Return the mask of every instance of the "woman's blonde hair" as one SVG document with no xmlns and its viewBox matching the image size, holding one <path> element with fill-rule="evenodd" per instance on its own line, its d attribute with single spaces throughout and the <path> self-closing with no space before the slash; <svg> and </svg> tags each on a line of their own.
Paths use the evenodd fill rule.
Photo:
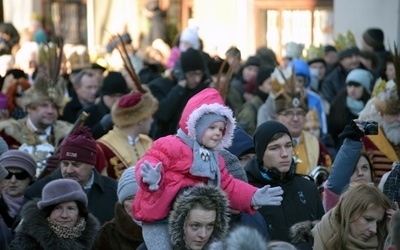
<svg viewBox="0 0 400 250">
<path fill-rule="evenodd" d="M 327 249 L 345 249 L 348 242 L 348 237 L 350 234 L 350 224 L 361 217 L 366 211 L 375 208 L 383 208 L 385 211 L 392 207 L 389 199 L 376 187 L 374 185 L 362 183 L 356 183 L 349 188 L 346 192 L 341 195 L 339 202 L 337 205 L 337 212 L 334 216 L 335 224 L 338 228 L 334 229 L 333 236 L 327 243 Z M 377 248 L 382 250 L 387 233 L 386 222 L 386 212 L 383 219 L 377 224 L 377 234 L 379 247 Z"/>
</svg>

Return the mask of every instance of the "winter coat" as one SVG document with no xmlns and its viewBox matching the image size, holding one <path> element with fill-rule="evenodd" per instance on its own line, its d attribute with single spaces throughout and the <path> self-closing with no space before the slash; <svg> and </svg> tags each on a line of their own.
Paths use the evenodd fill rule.
<svg viewBox="0 0 400 250">
<path fill-rule="evenodd" d="M 142 181 L 141 172 L 141 168 L 135 168 L 136 178 L 140 187 L 134 201 L 133 207 L 135 219 L 145 222 L 152 222 L 166 218 L 170 210 L 172 202 L 180 189 L 200 183 L 207 183 L 209 179 L 205 177 L 195 176 L 190 173 L 191 168 L 193 161 L 193 152 L 191 148 L 183 142 L 180 137 L 174 135 L 161 138 L 155 141 L 150 149 L 141 160 L 138 161 L 137 166 L 140 166 L 144 161 L 148 161 L 153 167 L 162 161 L 161 178 L 158 191 L 149 191 L 149 185 Z M 232 116 L 232 111 L 225 106 L 221 97 L 215 89 L 207 88 L 189 101 L 182 113 L 182 116 L 179 122 L 180 129 L 189 137 L 194 141 L 196 137 L 196 131 L 195 126 L 199 118 L 204 114 L 211 111 L 223 115 L 227 118 L 227 124 L 225 129 L 225 133 L 219 145 L 214 150 L 220 150 L 230 146 L 232 139 L 235 126 L 235 122 Z M 221 179 L 220 187 L 226 191 L 231 203 L 231 207 L 236 210 L 253 213 L 255 211 L 250 204 L 252 196 L 257 189 L 242 181 L 233 178 L 228 172 L 225 166 L 225 162 L 222 156 L 218 155 L 219 168 Z"/>
<path fill-rule="evenodd" d="M 214 242 L 218 242 L 222 241 L 226 234 L 229 226 L 229 219 L 227 214 L 229 205 L 226 197 L 220 189 L 216 187 L 204 186 L 198 186 L 190 190 L 190 195 L 179 195 L 174 204 L 174 208 L 171 212 L 168 224 L 169 229 L 169 233 L 171 237 L 172 248 L 175 250 L 190 250 L 186 247 L 185 238 L 185 222 L 191 209 L 192 209 L 193 203 L 201 197 L 209 197 L 210 199 L 218 202 L 218 208 L 216 212 L 217 213 L 213 231 L 207 243 L 202 249 L 209 249 L 210 244 Z"/>
<path fill-rule="evenodd" d="M 92 133 L 93 137 L 93 138 L 97 139 L 106 134 L 108 131 L 104 129 L 104 127 L 100 124 L 100 120 L 106 115 L 110 113 L 110 109 L 106 106 L 103 100 L 102 96 L 101 99 L 99 103 L 91 105 L 83 109 L 83 111 L 88 112 L 86 113 L 90 114 L 86 121 L 85 120 L 85 125 L 89 127 Z"/>
<path fill-rule="evenodd" d="M 350 184 L 350 178 L 353 172 L 359 158 L 362 146 L 362 142 L 353 140 L 346 138 L 344 142 L 337 155 L 331 167 L 331 170 L 327 181 L 324 186 L 323 201 L 326 212 L 333 208 L 338 203 L 340 195 L 345 187 Z"/>
<path fill-rule="evenodd" d="M 10 245 L 10 250 L 16 250 L 20 249 L 26 250 L 30 249 L 35 250 L 43 249 L 44 250 L 51 250 L 55 249 L 60 250 L 64 249 L 69 250 L 73 249 L 76 250 L 85 250 L 92 249 L 98 234 L 100 228 L 98 220 L 93 215 L 89 214 L 86 220 L 86 226 L 80 237 L 75 240 L 60 238 L 51 228 L 48 223 L 46 214 L 37 207 L 37 200 L 26 203 L 22 210 L 22 215 L 23 221 L 16 233 L 15 238 Z"/>
<path fill-rule="evenodd" d="M 122 204 L 116 203 L 115 206 L 115 215 L 114 219 L 104 224 L 100 231 L 98 239 L 96 243 L 96 250 L 106 250 L 110 249 L 115 250 L 135 249 L 144 242 L 142 235 L 142 230 L 140 226 L 138 226 L 126 212 Z"/>
<path fill-rule="evenodd" d="M 164 136 L 175 134 L 178 127 L 178 123 L 182 112 L 186 104 L 190 98 L 208 86 L 205 82 L 200 83 L 195 89 L 184 88 L 177 84 L 176 80 L 171 80 L 167 78 L 158 78 L 148 84 L 149 88 L 154 97 L 159 101 L 159 106 L 157 111 L 153 116 L 154 120 L 152 124 L 150 135 L 151 139 L 157 139 Z"/>
<path fill-rule="evenodd" d="M 244 129 L 249 135 L 253 135 L 257 126 L 257 113 L 259 108 L 265 101 L 260 96 L 256 95 L 251 101 L 244 104 L 243 104 L 242 108 L 239 113 L 238 112 L 237 119 L 238 125 Z"/>
<path fill-rule="evenodd" d="M 345 82 L 347 75 L 350 72 L 346 72 L 344 68 L 339 64 L 336 68 L 332 69 L 332 71 L 327 75 L 326 76 L 322 84 L 321 91 L 323 95 L 323 97 L 327 102 L 331 104 L 333 100 L 339 91 L 345 88 L 346 88 L 346 82 Z"/>
<path fill-rule="evenodd" d="M 261 167 L 256 157 L 248 162 L 245 168 L 249 181 L 249 183 L 257 187 L 261 187 L 265 185 L 271 185 L 271 187 L 280 186 L 283 190 L 283 200 L 280 206 L 263 206 L 258 210 L 263 216 L 267 224 L 269 233 L 271 240 L 280 240 L 290 242 L 289 235 L 289 230 L 291 226 L 299 222 L 309 220 L 320 220 L 324 213 L 324 210 L 317 187 L 312 181 L 308 180 L 297 174 L 285 177 L 285 179 L 277 181 L 264 179 L 260 171 Z"/>
<path fill-rule="evenodd" d="M 99 220 L 101 225 L 115 217 L 114 216 L 114 205 L 118 200 L 117 193 L 117 181 L 106 176 L 102 176 L 95 170 L 93 170 L 94 176 L 94 180 L 92 186 L 90 190 L 86 191 L 88 198 L 88 208 L 91 213 Z M 51 174 L 37 181 L 29 187 L 26 191 L 24 195 L 24 203 L 35 198 L 40 198 L 42 194 L 42 190 L 45 185 L 49 182 L 53 180 L 62 178 L 60 167 Z"/>
</svg>

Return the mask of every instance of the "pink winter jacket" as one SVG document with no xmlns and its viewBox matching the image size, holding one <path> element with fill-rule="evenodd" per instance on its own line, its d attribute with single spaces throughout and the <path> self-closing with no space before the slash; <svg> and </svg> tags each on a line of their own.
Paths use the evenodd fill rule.
<svg viewBox="0 0 400 250">
<path fill-rule="evenodd" d="M 135 172 L 137 181 L 140 187 L 135 197 L 133 207 L 133 212 L 135 219 L 145 222 L 152 222 L 166 218 L 169 214 L 174 199 L 178 193 L 182 188 L 195 185 L 198 183 L 207 183 L 208 179 L 203 177 L 193 176 L 190 172 L 193 160 L 193 150 L 188 146 L 177 136 L 172 135 L 160 138 L 154 142 L 150 150 L 146 153 L 144 157 L 137 162 Z M 179 125 L 183 132 L 193 139 L 196 138 L 196 131 L 195 126 L 198 120 L 203 114 L 211 112 L 221 114 L 227 118 L 226 130 L 223 138 L 220 143 L 216 148 L 218 150 L 229 147 L 232 140 L 235 123 L 231 110 L 225 106 L 222 98 L 215 89 L 207 88 L 191 98 L 186 105 L 183 111 Z M 227 171 L 223 157 L 219 155 L 219 167 L 221 175 L 221 187 L 227 194 L 230 201 L 231 208 L 241 211 L 251 213 L 256 212 L 251 205 L 251 200 L 253 195 L 257 189 L 249 184 L 234 178 Z M 156 166 L 158 162 L 162 162 L 161 175 L 161 180 L 159 184 L 159 189 L 155 191 L 150 191 L 148 185 L 142 181 L 141 170 L 140 166 L 144 161 L 148 161 L 152 166 Z"/>
</svg>

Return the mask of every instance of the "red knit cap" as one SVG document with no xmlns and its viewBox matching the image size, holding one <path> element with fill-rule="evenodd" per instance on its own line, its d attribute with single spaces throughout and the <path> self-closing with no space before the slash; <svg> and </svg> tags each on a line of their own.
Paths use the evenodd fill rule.
<svg viewBox="0 0 400 250">
<path fill-rule="evenodd" d="M 62 145 L 60 155 L 60 160 L 65 160 L 81 162 L 86 163 L 92 165 L 96 165 L 96 142 L 92 136 L 90 129 L 86 126 L 81 126 L 72 132 L 66 139 Z"/>
</svg>

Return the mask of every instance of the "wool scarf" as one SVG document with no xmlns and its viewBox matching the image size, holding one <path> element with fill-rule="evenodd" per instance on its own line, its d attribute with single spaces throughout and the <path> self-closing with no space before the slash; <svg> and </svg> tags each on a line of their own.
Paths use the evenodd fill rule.
<svg viewBox="0 0 400 250">
<path fill-rule="evenodd" d="M 364 109 L 365 105 L 363 101 L 354 99 L 348 96 L 346 98 L 346 105 L 349 109 L 352 114 L 356 116 L 358 116 L 360 112 Z"/>
<path fill-rule="evenodd" d="M 204 177 L 208 178 L 208 184 L 211 185 L 220 186 L 221 181 L 220 178 L 221 178 L 219 168 L 218 154 L 216 151 L 208 149 L 200 145 L 196 140 L 192 139 L 187 135 L 180 129 L 177 132 L 177 136 L 188 146 L 192 149 L 193 155 L 193 161 L 192 165 L 190 169 L 190 173 L 195 176 Z"/>
<path fill-rule="evenodd" d="M 14 218 L 18 213 L 21 206 L 23 202 L 24 196 L 22 195 L 19 197 L 13 197 L 9 196 L 4 189 L 1 193 L 4 200 L 8 207 L 8 213 L 11 218 Z"/>
<path fill-rule="evenodd" d="M 77 222 L 75 226 L 71 228 L 63 226 L 59 224 L 52 220 L 48 217 L 47 220 L 51 229 L 61 238 L 74 240 L 80 237 L 85 229 L 86 227 L 86 223 L 85 219 L 81 217 Z"/>
</svg>

